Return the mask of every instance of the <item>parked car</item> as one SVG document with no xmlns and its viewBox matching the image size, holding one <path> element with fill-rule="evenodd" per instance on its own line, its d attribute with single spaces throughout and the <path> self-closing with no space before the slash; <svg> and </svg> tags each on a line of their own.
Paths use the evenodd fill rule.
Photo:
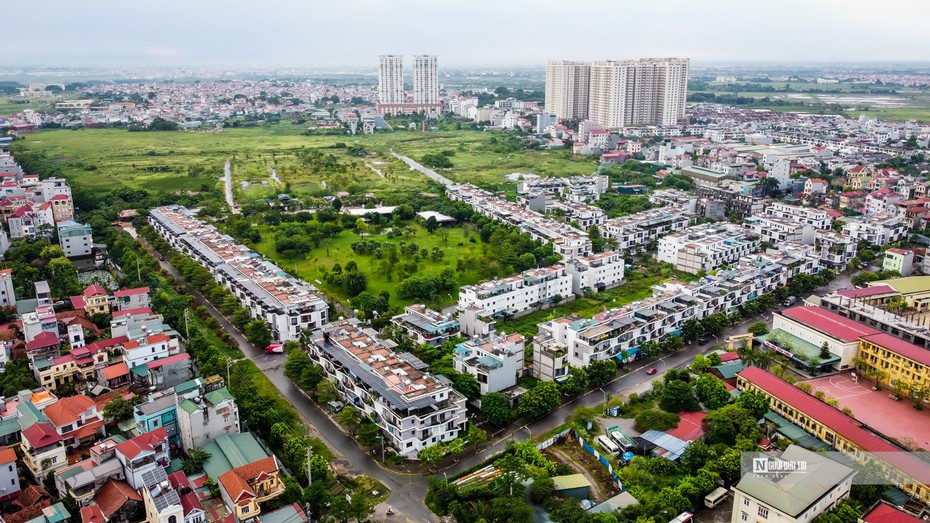
<svg viewBox="0 0 930 523">
<path fill-rule="evenodd" d="M 797 301 L 797 297 L 795 296 L 790 296 L 783 301 L 783 306 L 788 307 L 792 305 Z"/>
<path fill-rule="evenodd" d="M 653 375 L 657 373 L 657 367 L 653 366 L 653 367 L 648 368 L 646 372 L 647 375 Z"/>
<path fill-rule="evenodd" d="M 284 351 L 284 345 L 282 344 L 271 344 L 266 347 L 265 352 L 265 353 L 269 354 L 278 353 L 283 353 Z"/>
</svg>

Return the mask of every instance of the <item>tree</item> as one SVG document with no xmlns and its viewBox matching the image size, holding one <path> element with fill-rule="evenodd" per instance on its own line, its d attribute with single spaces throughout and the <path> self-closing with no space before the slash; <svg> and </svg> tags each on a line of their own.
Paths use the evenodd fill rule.
<svg viewBox="0 0 930 523">
<path fill-rule="evenodd" d="M 655 357 L 659 355 L 661 351 L 660 345 L 654 340 L 651 339 L 646 341 L 640 345 L 640 354 L 645 358 L 650 358 Z"/>
<path fill-rule="evenodd" d="M 661 345 L 662 350 L 672 352 L 680 349 L 685 345 L 681 337 L 677 335 L 673 334 L 669 334 L 662 338 Z"/>
<path fill-rule="evenodd" d="M 708 359 L 702 354 L 698 354 L 694 359 L 691 365 L 691 371 L 698 374 L 705 372 L 706 370 L 710 368 L 710 363 Z"/>
<path fill-rule="evenodd" d="M 819 355 L 820 359 L 825 359 L 830 358 L 831 354 L 828 343 L 824 341 L 820 348 Z"/>
<path fill-rule="evenodd" d="M 361 421 L 361 417 L 359 411 L 353 407 L 345 407 L 335 416 L 338 422 L 345 427 L 353 427 Z"/>
<path fill-rule="evenodd" d="M 467 438 L 469 443 L 476 445 L 476 446 L 483 442 L 487 440 L 487 432 L 476 425 L 470 423 L 469 425 Z"/>
<path fill-rule="evenodd" d="M 767 196 L 779 189 L 779 182 L 775 178 L 766 176 L 768 177 L 763 178 L 758 182 L 757 187 L 763 192 L 763 196 Z"/>
<path fill-rule="evenodd" d="M 355 223 L 355 227 L 356 231 L 360 236 L 364 236 L 364 234 L 368 232 L 369 224 L 362 218 L 358 218 Z"/>
<path fill-rule="evenodd" d="M 553 497 L 555 493 L 555 488 L 554 481 L 549 477 L 535 478 L 531 486 L 531 491 L 530 495 L 533 502 L 539 504 L 543 504 Z"/>
<path fill-rule="evenodd" d="M 134 407 L 132 402 L 126 399 L 121 396 L 117 396 L 106 404 L 103 411 L 103 416 L 106 421 L 120 421 L 128 419 L 133 416 Z"/>
<path fill-rule="evenodd" d="M 676 413 L 666 412 L 655 409 L 649 409 L 643 411 L 636 415 L 635 420 L 636 429 L 642 432 L 649 430 L 658 430 L 662 431 L 677 427 L 679 421 L 679 417 Z"/>
<path fill-rule="evenodd" d="M 343 283 L 347 294 L 351 297 L 355 297 L 365 290 L 367 286 L 367 276 L 360 271 L 356 270 L 347 272 L 344 276 Z"/>
<path fill-rule="evenodd" d="M 735 403 L 744 409 L 756 420 L 760 419 L 766 414 L 769 409 L 769 402 L 763 394 L 752 391 L 742 391 Z"/>
<path fill-rule="evenodd" d="M 78 281 L 77 277 L 77 273 L 71 261 L 64 257 L 59 257 L 48 260 L 47 267 L 48 279 L 53 296 L 58 297 L 63 297 L 78 294 L 82 292 L 82 287 Z"/>
<path fill-rule="evenodd" d="M 436 231 L 439 226 L 439 224 L 435 216 L 429 216 L 424 225 L 427 231 L 431 234 Z"/>
<path fill-rule="evenodd" d="M 689 319 L 683 323 L 681 329 L 682 333 L 681 336 L 685 341 L 689 343 L 699 339 L 704 332 L 702 324 L 698 321 L 693 319 Z"/>
<path fill-rule="evenodd" d="M 695 383 L 695 390 L 699 399 L 708 409 L 715 410 L 722 407 L 730 402 L 731 397 L 723 382 L 715 377 L 705 374 L 700 377 Z"/>
<path fill-rule="evenodd" d="M 365 420 L 360 426 L 356 433 L 357 441 L 362 445 L 366 447 L 371 447 L 377 444 L 382 437 L 381 434 L 381 429 L 375 423 Z"/>
<path fill-rule="evenodd" d="M 465 372 L 456 374 L 453 384 L 454 389 L 461 393 L 469 400 L 472 401 L 476 400 L 481 397 L 481 392 L 480 385 L 475 376 L 467 372 Z"/>
<path fill-rule="evenodd" d="M 203 466 L 212 455 L 204 449 L 199 447 L 195 447 L 186 452 L 187 456 L 183 462 L 182 469 L 186 474 L 194 474 L 203 470 Z"/>
<path fill-rule="evenodd" d="M 736 443 L 737 436 L 742 436 L 757 442 L 761 434 L 756 424 L 757 420 L 748 411 L 738 404 L 731 404 L 711 412 L 705 418 L 705 424 L 710 426 L 705 439 L 708 444 L 716 444 L 720 443 L 732 446 Z"/>
<path fill-rule="evenodd" d="M 569 370 L 569 377 L 563 382 L 561 388 L 564 395 L 571 397 L 576 396 L 584 392 L 588 385 L 588 375 L 584 368 L 571 367 Z"/>
<path fill-rule="evenodd" d="M 271 333 L 267 323 L 259 318 L 246 324 L 244 331 L 245 337 L 254 345 L 260 348 L 263 348 L 270 344 L 272 340 Z"/>
<path fill-rule="evenodd" d="M 436 444 L 426 447 L 419 451 L 418 455 L 418 459 L 425 464 L 431 465 L 439 461 L 446 453 L 445 447 L 441 442 Z"/>
<path fill-rule="evenodd" d="M 541 417 L 558 407 L 560 400 L 559 386 L 553 382 L 541 382 L 525 394 L 518 407 L 517 411 L 519 416 L 533 419 Z"/>
<path fill-rule="evenodd" d="M 322 403 L 326 403 L 338 400 L 338 390 L 334 382 L 329 379 L 324 379 L 318 383 L 315 392 L 317 400 Z"/>
<path fill-rule="evenodd" d="M 509 400 L 505 395 L 499 392 L 492 392 L 482 397 L 481 402 L 481 412 L 490 423 L 500 427 L 505 426 L 511 422 L 512 415 Z"/>
<path fill-rule="evenodd" d="M 590 363 L 586 370 L 589 382 L 592 387 L 600 387 L 608 383 L 616 376 L 617 370 L 617 365 L 614 359 L 596 360 Z"/>
<path fill-rule="evenodd" d="M 662 392 L 659 402 L 659 406 L 666 412 L 675 413 L 685 411 L 692 412 L 700 410 L 700 405 L 694 396 L 688 383 L 679 380 L 675 380 L 666 384 Z"/>
<path fill-rule="evenodd" d="M 768 325 L 764 322 L 760 322 L 754 323 L 748 327 L 747 331 L 757 337 L 767 334 L 769 332 Z"/>
</svg>

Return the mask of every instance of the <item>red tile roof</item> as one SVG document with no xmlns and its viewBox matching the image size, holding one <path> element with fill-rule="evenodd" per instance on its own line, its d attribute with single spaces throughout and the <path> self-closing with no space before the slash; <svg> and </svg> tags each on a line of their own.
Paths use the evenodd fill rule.
<svg viewBox="0 0 930 523">
<path fill-rule="evenodd" d="M 721 362 L 728 362 L 737 360 L 741 359 L 739 353 L 735 351 L 730 352 L 719 353 L 719 355 Z"/>
<path fill-rule="evenodd" d="M 872 343 L 909 359 L 930 367 L 930 351 L 906 341 L 884 333 L 880 333 L 860 338 Z"/>
<path fill-rule="evenodd" d="M 106 519 L 99 506 L 95 505 L 81 507 L 80 514 L 82 523 L 105 523 Z"/>
<path fill-rule="evenodd" d="M 85 298 L 95 296 L 107 295 L 107 291 L 102 286 L 96 285 L 90 285 L 83 291 L 83 295 Z"/>
<path fill-rule="evenodd" d="M 97 405 L 93 400 L 84 395 L 76 395 L 63 398 L 45 408 L 43 412 L 52 424 L 57 427 L 61 427 L 74 422 L 80 419 L 82 413 Z"/>
<path fill-rule="evenodd" d="M 42 448 L 60 442 L 62 439 L 53 426 L 46 422 L 38 422 L 22 430 L 22 436 L 24 440 L 28 441 L 32 448 Z"/>
<path fill-rule="evenodd" d="M 83 296 L 71 296 L 70 299 L 72 308 L 77 309 L 83 309 L 86 304 Z"/>
<path fill-rule="evenodd" d="M 116 450 L 122 454 L 130 461 L 144 451 L 153 452 L 155 446 L 161 443 L 165 443 L 167 439 L 167 435 L 166 431 L 162 426 L 152 431 L 140 435 L 117 445 Z"/>
<path fill-rule="evenodd" d="M 14 450 L 8 447 L 4 446 L 0 446 L 0 464 L 5 464 L 10 463 L 16 461 L 16 455 Z"/>
<path fill-rule="evenodd" d="M 56 346 L 60 344 L 58 337 L 54 334 L 48 331 L 43 331 L 36 336 L 33 340 L 27 343 L 27 350 L 36 350 Z"/>
<path fill-rule="evenodd" d="M 142 498 L 124 481 L 110 480 L 94 495 L 94 501 L 108 519 L 128 502 L 131 501 L 142 502 Z"/>
<path fill-rule="evenodd" d="M 140 287 L 142 288 L 125 289 L 114 292 L 114 297 L 122 297 L 140 294 L 146 294 L 150 291 L 149 287 Z"/>
<path fill-rule="evenodd" d="M 149 362 L 145 365 L 151 370 L 152 369 L 158 368 L 166 364 L 190 359 L 190 355 L 187 353 L 181 353 L 175 355 Z"/>
<path fill-rule="evenodd" d="M 196 493 L 194 492 L 189 480 L 183 471 L 178 471 L 168 475 L 168 479 L 171 484 L 179 493 L 183 510 L 185 516 L 196 510 L 204 511 L 203 507 Z M 184 494 L 181 493 L 181 489 L 186 489 Z"/>
<path fill-rule="evenodd" d="M 783 310 L 781 314 L 838 339 L 849 342 L 856 341 L 861 337 L 879 333 L 877 330 L 816 306 L 799 306 Z"/>
<path fill-rule="evenodd" d="M 922 520 L 898 508 L 884 502 L 879 502 L 873 509 L 860 519 L 866 523 L 924 523 Z"/>
<path fill-rule="evenodd" d="M 242 496 L 254 497 L 254 493 L 249 485 L 249 482 L 258 478 L 275 473 L 279 468 L 275 456 L 271 456 L 234 469 L 227 472 L 219 477 L 220 482 L 223 486 L 229 496 L 234 502 L 238 502 Z"/>
<path fill-rule="evenodd" d="M 108 366 L 102 369 L 101 371 L 104 377 L 107 381 L 129 374 L 128 366 L 123 362 Z"/>
<path fill-rule="evenodd" d="M 867 452 L 873 453 L 874 457 L 891 465 L 914 478 L 925 480 L 930 477 L 930 465 L 919 460 L 903 449 L 893 444 L 864 428 L 860 422 L 766 371 L 756 367 L 748 367 L 737 375 L 763 390 L 812 419 L 817 421 Z"/>
<path fill-rule="evenodd" d="M 48 506 L 47 501 L 50 497 L 49 493 L 42 487 L 35 485 L 30 485 L 23 489 L 19 496 L 13 504 L 23 507 L 26 507 L 34 505 Z M 41 503 L 44 499 L 47 503 L 41 504 Z"/>
<path fill-rule="evenodd" d="M 670 435 L 687 442 L 692 442 L 697 440 L 704 436 L 705 432 L 702 427 L 703 421 L 707 413 L 699 410 L 698 412 L 682 412 L 678 413 L 679 417 L 679 422 L 676 428 L 666 431 Z"/>
<path fill-rule="evenodd" d="M 838 295 L 851 298 L 866 297 L 885 294 L 894 294 L 898 292 L 895 289 L 885 284 L 877 286 L 839 291 L 837 293 Z"/>
</svg>

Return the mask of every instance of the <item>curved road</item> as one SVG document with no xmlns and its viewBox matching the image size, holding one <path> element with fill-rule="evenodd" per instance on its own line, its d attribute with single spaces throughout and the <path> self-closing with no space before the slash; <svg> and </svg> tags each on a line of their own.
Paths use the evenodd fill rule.
<svg viewBox="0 0 930 523">
<path fill-rule="evenodd" d="M 394 507 L 396 514 L 389 520 L 423 523 L 439 520 L 424 504 L 428 471 L 419 476 L 406 476 L 381 467 L 373 457 L 364 452 L 352 438 L 346 435 L 312 402 L 285 377 L 283 371 L 284 356 L 265 353 L 255 347 L 217 310 L 194 289 L 188 285 L 181 275 L 167 262 L 159 261 L 160 266 L 180 282 L 184 282 L 191 293 L 235 340 L 243 354 L 255 363 L 300 413 L 309 429 L 319 437 L 348 468 L 355 472 L 375 478 L 392 490 L 387 503 Z M 505 448 L 508 440 L 522 441 L 545 433 L 564 423 L 571 411 L 579 405 L 594 406 L 604 403 L 607 393 L 615 397 L 635 392 L 640 393 L 649 389 L 653 380 L 662 378 L 670 368 L 680 368 L 691 363 L 697 354 L 707 352 L 727 336 L 745 332 L 747 325 L 757 321 L 771 322 L 771 314 L 766 314 L 767 320 L 760 316 L 746 319 L 740 324 L 726 329 L 713 341 L 702 345 L 694 344 L 650 362 L 637 362 L 623 374 L 601 388 L 593 390 L 566 403 L 545 417 L 525 423 L 520 422 L 490 436 L 494 443 L 477 454 L 464 459 L 445 472 L 450 476 L 479 463 Z M 840 274 L 832 283 L 818 291 L 819 295 L 849 287 L 852 274 Z M 645 375 L 645 366 L 656 366 L 659 370 L 654 376 Z M 155 252 L 142 237 L 137 238 L 150 252 Z"/>
<path fill-rule="evenodd" d="M 439 174 L 434 170 L 426 167 L 408 157 L 397 154 L 392 149 L 391 153 L 394 157 L 399 159 L 406 163 L 412 170 L 416 170 L 437 182 L 445 186 L 453 185 L 455 182 Z"/>
</svg>

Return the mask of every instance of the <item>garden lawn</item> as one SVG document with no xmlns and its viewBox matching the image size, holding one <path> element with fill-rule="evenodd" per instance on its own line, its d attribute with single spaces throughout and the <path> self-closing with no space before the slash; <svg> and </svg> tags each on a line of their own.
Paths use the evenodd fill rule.
<svg viewBox="0 0 930 523">
<path fill-rule="evenodd" d="M 347 303 L 349 298 L 341 287 L 332 285 L 323 281 L 323 273 L 337 263 L 344 267 L 348 261 L 355 260 L 360 271 L 368 277 L 367 293 L 377 294 L 383 291 L 391 292 L 391 305 L 408 305 L 422 300 L 401 300 L 396 295 L 396 288 L 400 282 L 397 273 L 390 279 L 378 269 L 381 261 L 371 255 L 357 254 L 351 249 L 351 244 L 361 239 L 352 231 L 343 231 L 337 236 L 327 240 L 304 257 L 288 258 L 276 252 L 274 242 L 274 229 L 270 227 L 261 227 L 262 241 L 253 245 L 254 249 L 305 280 L 317 286 L 343 303 Z M 447 268 L 456 269 L 458 260 L 472 256 L 479 257 L 489 245 L 481 243 L 479 236 L 475 232 L 466 233 L 466 228 L 459 226 L 447 227 L 448 237 L 444 243 L 438 232 L 430 234 L 418 223 L 416 236 L 388 238 L 386 234 L 368 235 L 364 239 L 382 242 L 391 241 L 395 243 L 416 243 L 420 248 L 431 251 L 436 245 L 446 254 L 442 260 L 434 261 L 429 258 L 420 262 L 417 274 L 438 273 Z M 456 287 L 477 283 L 481 278 L 474 269 L 460 273 L 456 272 Z M 430 306 L 439 307 L 457 302 L 457 290 L 439 296 Z M 401 254 L 401 261 L 408 259 Z M 476 243 L 471 243 L 468 239 L 474 239 Z"/>
</svg>

